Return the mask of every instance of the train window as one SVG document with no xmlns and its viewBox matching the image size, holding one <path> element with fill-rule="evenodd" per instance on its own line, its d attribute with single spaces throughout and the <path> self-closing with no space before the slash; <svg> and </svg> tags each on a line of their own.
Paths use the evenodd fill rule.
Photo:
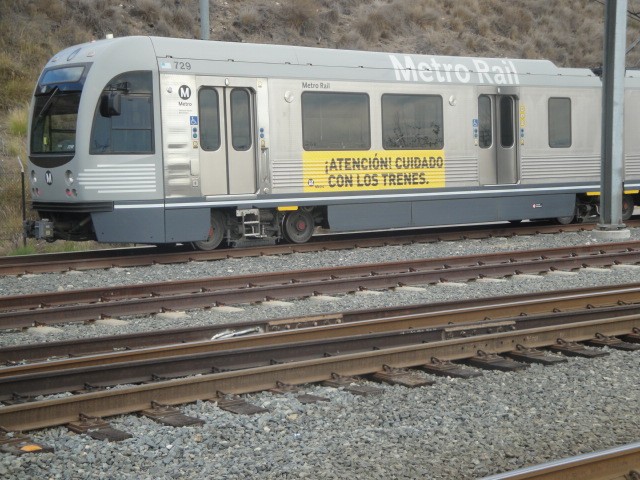
<svg viewBox="0 0 640 480">
<path fill-rule="evenodd" d="M 570 147 L 572 143 L 571 126 L 571 98 L 549 98 L 548 103 L 549 146 L 553 148 L 565 148 Z"/>
<path fill-rule="evenodd" d="M 201 146 L 204 151 L 214 151 L 219 149 L 221 144 L 219 110 L 219 100 L 218 93 L 215 89 L 209 88 L 204 88 L 199 91 L 199 106 L 200 124 Z"/>
<path fill-rule="evenodd" d="M 512 97 L 504 96 L 500 98 L 499 106 L 500 110 L 500 143 L 503 148 L 511 148 L 514 144 L 514 102 Z"/>
<path fill-rule="evenodd" d="M 64 153 L 71 154 L 75 152 L 76 134 L 76 126 L 81 92 L 60 92 L 56 87 L 49 93 L 35 97 L 35 103 L 33 112 L 31 146 L 31 153 Z"/>
<path fill-rule="evenodd" d="M 75 66 L 71 67 L 57 68 L 46 71 L 39 83 L 41 85 L 48 85 L 60 83 L 71 83 L 80 81 L 84 73 L 85 67 L 83 66 Z"/>
<path fill-rule="evenodd" d="M 307 150 L 368 150 L 371 144 L 370 135 L 369 98 L 367 94 L 361 93 L 306 92 L 302 93 L 302 114 L 303 148 Z"/>
<path fill-rule="evenodd" d="M 243 89 L 233 89 L 230 96 L 231 130 L 233 148 L 238 151 L 245 151 L 250 149 L 252 144 L 251 121 L 250 99 L 249 92 Z"/>
<path fill-rule="evenodd" d="M 487 95 L 480 95 L 478 99 L 478 128 L 479 144 L 480 148 L 488 148 L 492 146 L 493 142 L 493 130 L 492 107 L 492 103 L 491 98 Z"/>
<path fill-rule="evenodd" d="M 383 148 L 388 149 L 442 149 L 444 141 L 443 132 L 443 109 L 441 96 L 431 95 L 411 95 L 383 94 L 382 99 L 382 124 Z"/>
<path fill-rule="evenodd" d="M 105 87 L 96 107 L 92 129 L 90 144 L 90 153 L 98 154 L 154 153 L 153 134 L 152 76 L 150 71 L 139 71 L 126 73 L 115 77 Z"/>
</svg>

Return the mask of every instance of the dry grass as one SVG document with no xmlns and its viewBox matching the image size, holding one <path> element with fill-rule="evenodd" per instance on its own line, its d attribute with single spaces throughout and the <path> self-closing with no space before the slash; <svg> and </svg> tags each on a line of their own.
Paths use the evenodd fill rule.
<svg viewBox="0 0 640 480">
<path fill-rule="evenodd" d="M 233 24 L 246 33 L 255 33 L 260 30 L 261 26 L 261 16 L 257 10 L 249 6 L 245 6 L 239 11 L 238 20 Z"/>
<path fill-rule="evenodd" d="M 316 4 L 313 0 L 286 0 L 282 5 L 282 17 L 284 24 L 297 31 L 302 31 L 312 25 L 318 14 L 318 10 Z"/>
<path fill-rule="evenodd" d="M 22 237 L 21 183 L 20 170 L 17 160 L 17 156 L 6 156 L 0 159 L 0 253 L 5 253 L 10 250 L 19 247 Z M 21 160 L 25 160 L 24 155 Z"/>
<path fill-rule="evenodd" d="M 12 136 L 24 139 L 27 133 L 28 113 L 28 106 L 24 105 L 23 107 L 18 108 L 14 108 L 8 112 L 7 119 L 7 123 L 8 133 Z"/>
<path fill-rule="evenodd" d="M 159 21 L 163 12 L 162 3 L 156 0 L 138 0 L 131 8 L 129 11 L 130 14 L 140 19 L 151 27 Z"/>
</svg>

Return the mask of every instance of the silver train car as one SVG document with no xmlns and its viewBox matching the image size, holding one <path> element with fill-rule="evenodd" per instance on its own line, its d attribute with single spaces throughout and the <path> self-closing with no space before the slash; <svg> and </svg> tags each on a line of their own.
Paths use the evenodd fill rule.
<svg viewBox="0 0 640 480">
<path fill-rule="evenodd" d="M 600 176 L 601 79 L 590 70 L 555 67 L 550 61 L 427 56 L 147 37 L 123 37 L 74 46 L 57 54 L 47 63 L 37 83 L 30 108 L 28 152 L 32 206 L 39 218 L 24 225 L 29 237 L 155 244 L 190 242 L 202 250 L 259 239 L 305 242 L 320 228 L 334 232 L 532 219 L 555 219 L 564 224 L 597 214 Z M 640 200 L 640 136 L 636 133 L 640 108 L 640 73 L 626 73 L 625 115 L 626 129 L 623 218 L 627 220 Z"/>
</svg>

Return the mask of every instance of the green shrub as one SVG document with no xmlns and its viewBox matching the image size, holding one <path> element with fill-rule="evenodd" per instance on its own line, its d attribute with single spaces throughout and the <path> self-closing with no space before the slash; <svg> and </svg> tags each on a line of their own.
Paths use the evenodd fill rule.
<svg viewBox="0 0 640 480">
<path fill-rule="evenodd" d="M 9 256 L 13 256 L 30 255 L 38 253 L 36 247 L 32 244 L 28 244 L 25 246 L 21 246 L 7 252 L 6 255 Z"/>
</svg>

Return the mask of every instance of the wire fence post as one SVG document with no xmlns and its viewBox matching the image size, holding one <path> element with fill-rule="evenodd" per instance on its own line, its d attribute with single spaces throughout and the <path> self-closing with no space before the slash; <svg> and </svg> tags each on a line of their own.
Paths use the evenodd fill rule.
<svg viewBox="0 0 640 480">
<path fill-rule="evenodd" d="M 23 245 L 25 248 L 27 245 L 27 238 L 26 233 L 24 229 L 24 225 L 26 221 L 26 201 L 25 178 L 25 173 L 23 164 L 20 156 L 16 156 L 20 167 L 21 179 L 21 197 L 22 219 L 22 223 L 23 227 L 22 231 Z"/>
</svg>

